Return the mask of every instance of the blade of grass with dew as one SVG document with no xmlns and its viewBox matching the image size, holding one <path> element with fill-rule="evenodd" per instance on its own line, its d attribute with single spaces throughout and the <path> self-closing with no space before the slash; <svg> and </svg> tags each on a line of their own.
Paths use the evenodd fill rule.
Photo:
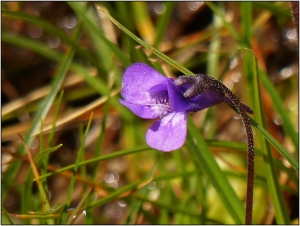
<svg viewBox="0 0 300 226">
<path fill-rule="evenodd" d="M 71 199 L 73 191 L 75 184 L 76 175 L 79 167 L 79 164 L 83 156 L 84 150 L 84 146 L 87 135 L 88 134 L 92 119 L 93 115 L 93 112 L 91 115 L 85 131 L 84 136 L 82 139 L 82 140 L 78 153 L 76 160 L 76 162 L 74 165 L 73 175 L 71 179 L 68 191 L 67 197 L 66 206 L 65 210 L 62 215 L 62 219 L 61 223 L 64 224 L 67 222 L 67 209 L 70 208 Z"/>
<path fill-rule="evenodd" d="M 198 131 L 194 124 L 188 119 L 188 137 L 187 135 L 188 145 L 190 146 L 189 150 L 194 157 L 195 155 L 196 167 L 202 167 L 218 193 L 225 206 L 235 222 L 238 224 L 242 224 L 244 221 L 244 216 L 245 214 L 244 207 L 226 178 L 226 177 L 220 168 L 213 156 L 202 137 L 200 136 Z M 197 143 L 196 145 L 195 141 L 193 139 L 196 139 Z"/>
<path fill-rule="evenodd" d="M 75 51 L 72 47 L 66 54 L 64 58 L 59 65 L 53 82 L 51 91 L 47 97 L 41 102 L 41 108 L 37 112 L 35 116 L 31 126 L 25 137 L 25 141 L 26 145 L 30 146 L 30 145 L 33 140 L 32 134 L 38 131 L 40 119 L 45 118 L 52 104 L 54 99 L 58 92 L 63 82 L 68 69 L 75 53 Z M 14 178 L 19 168 L 20 168 L 21 162 L 17 162 L 10 165 L 7 171 L 4 173 L 3 178 Z M 74 40 L 78 42 L 81 32 L 81 27 L 82 23 L 80 22 L 74 33 Z M 2 197 L 4 197 L 11 182 L 7 181 L 4 183 L 2 183 Z M 17 151 L 22 154 L 24 154 L 24 148 L 20 147 Z"/>
<path fill-rule="evenodd" d="M 69 224 L 74 224 L 75 220 L 78 218 L 80 211 L 80 210 L 86 201 L 91 192 L 93 188 L 91 187 L 90 189 L 86 191 L 82 198 L 81 198 L 79 203 L 76 207 L 72 212 L 71 217 L 70 215 L 69 219 L 66 224 L 71 225 Z"/>
<path fill-rule="evenodd" d="M 260 136 L 261 144 L 261 148 L 266 156 L 266 163 L 265 167 L 266 171 L 266 175 L 269 191 L 271 195 L 272 200 L 275 211 L 275 216 L 277 224 L 290 224 L 289 219 L 287 211 L 282 194 L 279 184 L 277 174 L 275 170 L 273 159 L 270 147 L 263 136 Z M 256 112 L 255 117 L 259 124 L 263 125 L 264 128 L 265 126 L 264 114 L 263 110 L 261 97 L 259 85 L 258 72 L 256 57 L 253 54 L 253 65 L 254 95 L 255 103 L 254 111 Z"/>
</svg>

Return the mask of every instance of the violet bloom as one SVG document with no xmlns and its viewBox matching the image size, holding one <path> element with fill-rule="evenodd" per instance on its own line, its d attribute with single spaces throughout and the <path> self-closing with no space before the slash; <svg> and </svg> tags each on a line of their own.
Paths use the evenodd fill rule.
<svg viewBox="0 0 300 226">
<path fill-rule="evenodd" d="M 191 88 L 191 84 L 179 85 L 174 83 L 176 80 L 164 76 L 148 65 L 141 63 L 136 63 L 128 67 L 123 76 L 121 96 L 122 95 L 124 100 L 120 99 L 120 103 L 130 109 L 133 113 L 142 118 L 147 119 L 159 119 L 148 129 L 146 136 L 146 142 L 151 147 L 166 152 L 172 151 L 182 147 L 185 141 L 187 132 L 187 117 L 189 112 L 194 112 L 225 102 L 232 105 L 231 101 L 224 95 L 209 88 L 205 90 L 200 94 L 188 99 L 184 97 L 184 93 Z M 249 112 L 250 110 L 244 104 L 243 106 Z"/>
</svg>

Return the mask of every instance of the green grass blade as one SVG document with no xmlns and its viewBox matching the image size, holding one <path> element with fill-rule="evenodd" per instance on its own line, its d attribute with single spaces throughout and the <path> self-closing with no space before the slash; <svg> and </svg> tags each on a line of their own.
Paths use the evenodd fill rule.
<svg viewBox="0 0 300 226">
<path fill-rule="evenodd" d="M 241 2 L 241 13 L 243 38 L 245 41 L 245 43 L 248 48 L 251 47 L 252 28 L 252 2 Z"/>
<path fill-rule="evenodd" d="M 48 58 L 57 62 L 62 62 L 63 58 L 64 58 L 61 54 L 54 50 L 52 50 L 48 48 L 43 44 L 36 41 L 32 41 L 32 40 L 22 36 L 17 36 L 17 37 L 3 31 L 2 36 L 2 41 L 3 41 L 17 45 L 18 45 L 31 50 Z M 71 64 L 69 69 L 73 71 L 78 75 L 82 77 L 86 82 L 88 84 L 99 93 L 102 95 L 106 95 L 109 91 L 106 84 L 98 77 L 92 76 L 89 73 L 85 68 L 80 65 L 73 62 Z M 120 108 L 120 104 L 115 98 L 111 98 L 111 102 L 116 108 Z M 127 116 L 126 112 L 124 112 L 125 116 Z"/>
<path fill-rule="evenodd" d="M 30 146 L 34 138 L 32 135 L 38 132 L 39 128 L 40 120 L 45 118 L 63 82 L 72 60 L 75 53 L 75 51 L 72 47 L 69 52 L 67 52 L 65 56 L 61 62 L 57 70 L 52 86 L 51 90 L 49 94 L 41 103 L 41 107 L 37 111 L 30 128 L 25 136 L 24 140 L 27 146 Z M 12 163 L 9 167 L 9 169 L 5 172 L 4 177 L 9 178 L 14 178 L 19 168 L 21 163 Z M 81 26 L 80 23 L 75 32 L 74 40 L 78 42 L 81 32 Z M 10 184 L 8 180 L 2 188 L 5 191 L 1 194 L 3 195 L 5 194 Z M 19 153 L 24 154 L 25 150 L 23 146 L 18 150 Z"/>
<path fill-rule="evenodd" d="M 109 14 L 103 9 L 99 7 L 98 9 L 103 13 L 118 27 L 133 39 L 144 47 L 152 52 L 159 57 L 164 60 L 171 65 L 176 68 L 180 71 L 187 75 L 192 75 L 195 73 L 193 73 L 175 61 L 162 53 L 145 42 L 141 39 L 139 38 L 131 32 L 121 24 L 117 21 Z"/>
<path fill-rule="evenodd" d="M 95 27 L 94 21 L 87 17 L 86 12 L 79 2 L 68 2 L 68 3 L 72 8 L 84 22 L 85 26 L 89 27 L 90 30 L 94 32 L 97 37 L 98 35 L 109 49 L 113 52 L 123 65 L 127 66 L 126 67 L 130 65 L 131 63 L 130 61 L 120 49 L 106 38 L 101 30 L 96 26 Z"/>
<path fill-rule="evenodd" d="M 282 126 L 285 132 L 285 133 L 289 135 L 295 147 L 296 153 L 299 154 L 299 137 L 292 122 L 291 121 L 286 109 L 280 97 L 276 91 L 270 80 L 265 72 L 260 68 L 258 70 L 260 80 L 270 95 L 275 108 L 282 118 L 283 122 Z"/>
<path fill-rule="evenodd" d="M 231 23 L 227 22 L 224 15 L 223 15 L 214 3 L 210 2 L 205 2 L 208 6 L 213 12 L 215 15 L 219 16 L 219 17 L 222 21 L 224 25 L 228 30 L 233 37 L 238 43 L 242 44 L 243 42 L 243 41 L 238 33 Z"/>
<path fill-rule="evenodd" d="M 147 177 L 145 177 L 145 178 L 139 181 L 126 185 L 123 187 L 113 192 L 107 196 L 101 199 L 95 201 L 87 206 L 83 207 L 82 210 L 83 210 L 99 206 L 103 205 L 117 198 L 122 194 L 129 191 L 134 190 L 140 187 L 141 185 L 144 186 L 151 182 L 151 178 Z"/>
<path fill-rule="evenodd" d="M 73 40 L 67 35 L 62 31 L 57 28 L 57 27 L 38 17 L 25 13 L 17 11 L 14 11 L 2 10 L 2 16 L 6 16 L 21 20 L 41 27 L 42 29 L 46 31 L 50 34 L 57 37 L 75 49 L 77 54 L 84 58 L 89 62 L 97 68 L 99 63 L 95 60 L 95 58 L 89 52 L 85 51 L 79 46 L 75 40 Z"/>
<path fill-rule="evenodd" d="M 137 214 L 141 208 L 141 207 L 143 203 L 139 200 L 138 201 L 133 203 L 133 204 L 129 210 L 128 216 L 126 222 L 126 224 L 137 224 L 137 218 L 138 214 Z M 147 174 L 146 177 L 149 178 L 153 175 L 157 167 L 157 164 L 154 164 Z M 139 188 L 138 194 L 141 195 L 146 195 L 147 193 L 148 187 L 145 186 L 140 189 Z"/>
<path fill-rule="evenodd" d="M 260 78 L 262 82 L 262 83 L 270 95 L 274 103 L 274 105 L 276 109 L 282 118 L 284 123 L 283 124 L 284 131 L 290 136 L 296 148 L 296 149 L 298 153 L 298 146 L 299 144 L 298 139 L 298 135 L 294 128 L 294 127 L 289 118 L 285 108 L 281 100 L 270 81 L 270 80 L 267 75 L 263 72 L 261 68 L 258 69 L 258 70 Z M 223 14 L 218 9 L 215 5 L 215 4 L 210 2 L 206 2 L 206 3 L 211 9 L 214 13 L 220 17 L 223 22 L 225 27 L 229 30 L 234 39 L 244 47 L 246 43 L 241 38 L 236 30 L 231 24 L 227 22 Z M 245 19 L 245 23 L 249 23 L 248 19 Z M 249 36 L 250 35 L 251 35 L 248 30 L 247 32 Z M 248 4 L 246 3 L 242 3 L 246 5 Z M 243 28 L 246 29 L 250 29 L 248 28 Z"/>
<path fill-rule="evenodd" d="M 268 140 L 276 149 L 291 165 L 295 170 L 297 173 L 299 169 L 298 164 L 298 163 L 295 159 L 288 151 L 284 149 L 280 143 L 275 139 L 259 124 L 254 120 L 251 118 L 249 118 L 251 122 L 252 125 L 261 133 L 262 133 L 266 140 Z"/>
<path fill-rule="evenodd" d="M 257 8 L 257 9 L 270 11 L 273 14 L 279 17 L 284 17 L 287 19 L 292 20 L 292 18 L 291 11 L 282 6 L 283 2 L 270 2 L 257 1 L 253 2 L 253 7 Z"/>
<path fill-rule="evenodd" d="M 197 167 L 203 167 L 203 169 L 208 176 L 223 202 L 236 224 L 242 224 L 244 221 L 245 209 L 242 203 L 239 199 L 223 173 L 220 168 L 206 144 L 202 137 L 200 135 L 197 129 L 193 123 L 188 119 L 188 135 L 187 137 L 189 148 L 197 163 Z M 193 139 L 196 139 L 196 143 L 195 143 Z"/>
<path fill-rule="evenodd" d="M 2 201 L 2 210 L 4 214 L 5 218 L 6 217 L 9 224 L 14 225 L 14 224 L 5 207 L 4 206 L 4 205 Z M 4 220 L 3 219 L 3 215 L 2 217 L 1 224 L 6 224 Z"/>
<path fill-rule="evenodd" d="M 276 173 L 272 155 L 270 147 L 263 136 L 260 136 L 261 148 L 265 155 L 266 155 L 265 164 L 267 183 L 272 200 L 275 211 L 275 216 L 277 224 L 290 224 L 289 219 L 287 211 L 282 194 L 279 184 L 278 179 L 277 173 Z M 260 91 L 258 75 L 258 71 L 256 58 L 253 56 L 254 88 L 254 100 L 255 104 L 254 109 L 255 115 L 257 122 L 265 127 L 265 122 L 263 109 Z"/>
<path fill-rule="evenodd" d="M 56 124 L 58 118 L 61 105 L 62 99 L 64 93 L 63 89 L 60 93 L 57 104 L 57 108 L 56 110 L 54 119 L 52 125 L 53 123 L 53 126 L 50 132 L 49 139 L 48 138 L 48 143 L 47 147 L 50 148 L 52 145 L 54 134 L 55 134 Z"/>
<path fill-rule="evenodd" d="M 175 7 L 175 2 L 164 2 L 166 10 L 165 11 L 158 19 L 156 26 L 156 36 L 153 45 L 154 48 L 156 48 L 163 39 L 169 22 L 173 13 L 173 11 Z"/>
<path fill-rule="evenodd" d="M 65 210 L 62 215 L 62 224 L 65 224 L 67 221 L 67 208 L 71 207 L 70 206 L 72 194 L 75 184 L 76 176 L 79 166 L 79 164 L 83 156 L 84 150 L 84 146 L 85 142 L 91 123 L 93 115 L 93 112 L 91 115 L 85 131 L 83 139 L 80 147 L 78 153 L 74 167 L 73 175 L 71 179 L 67 196 L 66 206 Z"/>
<path fill-rule="evenodd" d="M 102 156 L 96 157 L 79 163 L 79 166 L 84 166 L 88 164 L 91 164 L 106 160 L 122 156 L 136 153 L 149 150 L 153 150 L 148 146 L 144 145 L 145 146 L 141 146 L 125 150 L 120 151 Z M 76 166 L 73 164 L 66 167 L 61 168 L 57 170 L 54 172 L 43 175 L 39 178 L 43 178 L 51 176 L 68 170 L 74 170 L 72 169 Z"/>
<path fill-rule="evenodd" d="M 48 149 L 43 150 L 36 155 L 34 159 L 35 164 L 38 165 L 43 159 L 44 158 L 51 153 L 59 149 L 62 145 L 63 144 L 60 144 L 56 146 L 51 148 L 46 148 Z"/>
</svg>

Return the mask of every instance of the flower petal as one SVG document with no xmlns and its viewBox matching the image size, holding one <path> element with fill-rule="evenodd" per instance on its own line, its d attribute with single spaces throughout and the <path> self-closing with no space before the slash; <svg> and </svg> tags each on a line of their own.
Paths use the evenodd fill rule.
<svg viewBox="0 0 300 226">
<path fill-rule="evenodd" d="M 221 103 L 224 102 L 224 97 L 219 94 L 208 88 L 203 93 L 196 97 L 189 100 L 188 101 L 189 103 L 188 112 L 197 112 L 197 111 L 205 109 Z"/>
<path fill-rule="evenodd" d="M 153 119 L 160 118 L 164 116 L 169 112 L 170 112 L 172 108 L 170 104 L 169 103 L 165 104 L 157 104 L 147 105 L 133 104 L 120 99 L 119 102 L 128 108 L 135 114 L 140 117 L 146 119 Z"/>
<path fill-rule="evenodd" d="M 184 97 L 181 91 L 174 83 L 174 79 L 167 79 L 167 83 L 169 99 L 172 106 L 175 112 L 187 112 L 187 111 L 189 107 L 189 103 Z"/>
<path fill-rule="evenodd" d="M 121 94 L 127 103 L 128 102 L 134 104 L 154 104 L 160 101 L 159 97 L 162 96 L 165 98 L 165 93 L 167 96 L 167 89 L 166 82 L 167 78 L 151 67 L 145 64 L 141 63 L 136 63 L 128 67 L 125 72 L 123 76 L 122 85 L 122 90 Z M 155 95 L 152 94 L 155 93 Z"/>
<path fill-rule="evenodd" d="M 151 126 L 147 132 L 146 137 L 146 141 L 149 146 L 155 149 L 160 150 L 165 152 L 169 152 L 178 149 L 183 146 L 186 138 L 187 130 L 187 113 L 183 112 L 172 112 L 156 122 Z"/>
</svg>

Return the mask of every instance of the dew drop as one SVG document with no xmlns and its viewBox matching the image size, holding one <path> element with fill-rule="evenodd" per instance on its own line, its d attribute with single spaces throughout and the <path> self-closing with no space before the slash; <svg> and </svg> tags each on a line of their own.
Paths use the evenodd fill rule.
<svg viewBox="0 0 300 226">
<path fill-rule="evenodd" d="M 288 29 L 286 32 L 286 37 L 290 40 L 288 41 L 295 42 L 296 42 L 298 38 L 297 37 L 297 33 L 296 29 Z"/>
<path fill-rule="evenodd" d="M 156 182 L 155 181 L 151 182 L 148 186 L 148 189 L 152 189 L 151 190 L 155 188 L 156 186 Z"/>
<path fill-rule="evenodd" d="M 237 73 L 234 73 L 231 75 L 231 79 L 232 81 L 237 83 L 238 82 L 240 81 L 241 77 L 241 73 L 239 72 L 235 72 Z"/>
<path fill-rule="evenodd" d="M 187 3 L 188 7 L 191 11 L 195 11 L 199 9 L 203 3 L 204 2 L 191 2 Z"/>
<path fill-rule="evenodd" d="M 107 214 L 112 214 L 114 212 L 115 206 L 111 203 L 109 203 L 105 205 L 104 210 Z"/>
<path fill-rule="evenodd" d="M 59 47 L 60 43 L 60 39 L 56 37 L 52 37 L 54 38 L 49 38 L 47 41 L 47 45 L 51 48 L 55 49 L 55 48 Z"/>
<path fill-rule="evenodd" d="M 238 61 L 237 57 L 235 57 L 230 61 L 230 65 L 229 68 L 232 69 L 236 67 L 238 63 Z"/>
<path fill-rule="evenodd" d="M 39 143 L 38 139 L 34 139 L 34 140 L 31 145 L 30 148 L 32 150 L 36 149 L 39 145 Z"/>
<path fill-rule="evenodd" d="M 280 73 L 283 78 L 287 78 L 291 76 L 292 75 L 292 71 L 290 67 L 287 67 L 283 68 L 280 72 Z"/>
<path fill-rule="evenodd" d="M 41 27 L 39 26 L 33 25 L 29 25 L 28 29 L 27 30 L 28 33 L 31 38 L 37 39 L 41 37 L 43 33 L 43 31 Z"/>
<path fill-rule="evenodd" d="M 283 120 L 280 116 L 276 116 L 273 120 L 276 125 L 282 125 L 283 124 Z"/>
<path fill-rule="evenodd" d="M 158 2 L 153 5 L 153 9 L 156 14 L 163 14 L 165 12 L 166 8 L 165 4 L 161 2 Z"/>
</svg>

